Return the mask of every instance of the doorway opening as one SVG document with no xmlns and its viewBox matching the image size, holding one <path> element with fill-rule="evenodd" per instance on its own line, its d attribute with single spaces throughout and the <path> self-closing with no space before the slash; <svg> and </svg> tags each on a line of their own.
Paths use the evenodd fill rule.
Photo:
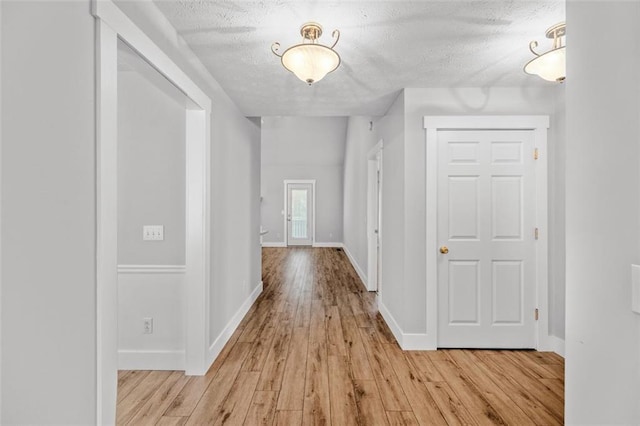
<svg viewBox="0 0 640 426">
<path fill-rule="evenodd" d="M 285 220 L 284 227 L 286 235 L 286 246 L 313 246 L 315 239 L 315 180 L 284 180 L 284 187 L 285 192 L 284 203 Z"/>
<path fill-rule="evenodd" d="M 97 287 L 96 350 L 97 424 L 115 424 L 117 387 L 118 347 L 118 172 L 117 142 L 118 138 L 118 40 L 122 41 L 184 94 L 193 103 L 186 108 L 185 129 L 186 144 L 185 157 L 186 184 L 185 193 L 185 276 L 183 290 L 186 315 L 184 321 L 184 368 L 187 375 L 203 375 L 213 359 L 207 340 L 209 323 L 209 301 L 210 205 L 209 201 L 210 169 L 210 133 L 211 99 L 111 1 L 93 2 L 92 14 L 96 17 L 97 153 Z"/>
</svg>

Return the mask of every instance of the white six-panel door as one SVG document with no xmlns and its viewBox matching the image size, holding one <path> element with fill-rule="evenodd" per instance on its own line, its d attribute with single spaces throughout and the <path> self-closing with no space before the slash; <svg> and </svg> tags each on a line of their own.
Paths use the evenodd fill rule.
<svg viewBox="0 0 640 426">
<path fill-rule="evenodd" d="M 438 131 L 438 239 L 440 244 L 438 257 L 438 347 L 493 348 L 535 348 L 536 339 L 534 318 L 536 290 L 535 285 L 535 174 L 533 152 L 534 131 L 492 130 Z"/>
</svg>

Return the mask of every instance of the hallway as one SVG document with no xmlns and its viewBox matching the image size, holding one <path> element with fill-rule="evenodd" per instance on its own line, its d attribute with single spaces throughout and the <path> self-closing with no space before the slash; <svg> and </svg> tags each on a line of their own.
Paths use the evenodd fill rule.
<svg viewBox="0 0 640 426">
<path fill-rule="evenodd" d="M 564 407 L 564 360 L 556 354 L 525 351 L 494 351 L 446 350 L 426 352 L 401 351 L 376 308 L 375 294 L 367 293 L 343 251 L 329 248 L 264 248 L 262 252 L 264 290 L 205 377 L 186 377 L 182 372 L 160 371 L 123 371 L 119 372 L 117 424 L 201 425 L 205 424 L 260 425 L 331 424 L 335 425 L 494 424 L 562 424 Z"/>
</svg>

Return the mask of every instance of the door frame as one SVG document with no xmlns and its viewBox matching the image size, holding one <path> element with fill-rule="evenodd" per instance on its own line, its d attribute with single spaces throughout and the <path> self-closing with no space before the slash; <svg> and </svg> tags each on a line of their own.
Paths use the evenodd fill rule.
<svg viewBox="0 0 640 426">
<path fill-rule="evenodd" d="M 92 0 L 92 14 L 96 19 L 96 137 L 97 186 L 96 209 L 97 218 L 96 319 L 96 359 L 97 424 L 114 424 L 117 392 L 117 215 L 117 60 L 117 43 L 120 38 L 159 72 L 183 92 L 195 104 L 186 110 L 186 262 L 185 295 L 186 303 L 185 374 L 190 375 L 203 375 L 208 367 L 209 290 L 210 264 L 210 152 L 211 100 L 163 51 L 110 0 Z"/>
<path fill-rule="evenodd" d="M 534 132 L 534 146 L 539 154 L 535 167 L 536 207 L 534 221 L 540 232 L 535 245 L 536 267 L 536 305 L 539 311 L 539 316 L 535 326 L 536 350 L 553 350 L 549 329 L 548 294 L 548 196 L 547 133 L 549 126 L 549 117 L 541 115 L 477 116 L 462 116 L 424 116 L 424 125 L 426 136 L 426 207 L 426 250 L 427 342 L 427 349 L 437 350 L 438 342 L 438 226 L 437 218 L 438 174 L 438 132 L 442 130 L 530 130 Z"/>
<path fill-rule="evenodd" d="M 381 291 L 382 243 L 381 245 L 382 235 L 382 212 L 380 206 L 382 205 L 383 157 L 383 140 L 381 139 L 367 154 L 367 242 L 367 281 L 366 286 L 369 291 L 377 291 L 380 297 Z M 377 188 L 374 184 L 376 178 L 379 170 L 379 191 L 377 191 L 377 205 L 373 205 L 374 192 Z M 374 231 L 377 225 L 378 231 L 378 247 L 374 242 Z M 378 224 L 373 224 L 372 220 L 376 214 L 377 210 Z M 375 275 L 378 279 L 374 286 L 373 276 Z M 379 249 L 379 253 L 375 252 Z"/>
<path fill-rule="evenodd" d="M 283 231 L 284 239 L 284 243 L 285 247 L 289 247 L 288 242 L 288 226 L 287 222 L 288 202 L 288 184 L 312 184 L 312 197 L 313 201 L 312 212 L 313 217 L 312 222 L 312 245 L 310 246 L 315 246 L 316 240 L 315 236 L 316 234 L 316 180 L 314 179 L 301 180 L 291 179 L 284 179 L 284 204 L 283 219 L 284 233 Z"/>
</svg>

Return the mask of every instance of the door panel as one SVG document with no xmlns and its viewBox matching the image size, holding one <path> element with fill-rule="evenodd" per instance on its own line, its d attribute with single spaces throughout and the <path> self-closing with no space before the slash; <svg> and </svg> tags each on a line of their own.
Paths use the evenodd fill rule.
<svg viewBox="0 0 640 426">
<path fill-rule="evenodd" d="M 495 348 L 533 348 L 535 344 L 534 312 L 535 302 L 535 243 L 534 238 L 535 176 L 533 157 L 533 131 L 467 130 L 438 132 L 438 237 L 441 245 L 449 250 L 439 254 L 438 269 L 438 347 Z"/>
<path fill-rule="evenodd" d="M 313 245 L 313 185 L 310 183 L 287 183 L 287 245 Z"/>
</svg>

